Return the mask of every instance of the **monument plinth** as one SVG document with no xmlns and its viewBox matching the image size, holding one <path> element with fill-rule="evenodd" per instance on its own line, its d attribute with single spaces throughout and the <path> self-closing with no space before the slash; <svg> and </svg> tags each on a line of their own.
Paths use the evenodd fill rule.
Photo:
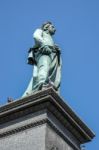
<svg viewBox="0 0 99 150">
<path fill-rule="evenodd" d="M 20 99 L 0 107 L 0 150 L 68 150 L 81 150 L 80 146 L 85 143 L 91 141 L 94 136 L 94 134 L 81 120 L 73 111 L 62 99 L 56 92 L 53 88 L 48 88 L 48 89 L 40 91 L 34 94 Z"/>
</svg>

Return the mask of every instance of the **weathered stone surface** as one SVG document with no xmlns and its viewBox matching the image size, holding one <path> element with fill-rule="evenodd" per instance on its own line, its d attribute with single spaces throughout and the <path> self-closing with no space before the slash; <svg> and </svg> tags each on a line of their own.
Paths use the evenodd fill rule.
<svg viewBox="0 0 99 150">
<path fill-rule="evenodd" d="M 1 140 L 0 143 L 0 150 L 45 150 L 45 137 L 46 129 L 46 125 L 44 124 L 45 125 L 35 127 L 35 128 L 30 129 L 26 130 L 22 131 L 24 132 L 19 132 L 18 134 L 14 134 L 6 137 Z"/>
<path fill-rule="evenodd" d="M 46 142 L 44 143 L 46 143 L 45 147 L 46 145 L 46 150 L 73 150 L 73 148 L 68 144 L 67 143 L 63 138 L 60 137 L 62 136 L 60 136 L 55 132 L 54 131 L 51 127 L 50 129 L 50 126 L 47 125 L 47 130 L 46 135 L 47 133 L 46 138 Z"/>
<path fill-rule="evenodd" d="M 38 92 L 34 94 L 21 99 L 14 102 L 9 103 L 4 106 L 0 107 L 0 150 L 53 150 L 74 150 L 72 149 L 80 150 L 80 144 L 90 141 L 94 136 L 94 134 L 79 118 L 71 109 L 60 97 L 52 88 L 50 88 L 43 91 Z"/>
</svg>

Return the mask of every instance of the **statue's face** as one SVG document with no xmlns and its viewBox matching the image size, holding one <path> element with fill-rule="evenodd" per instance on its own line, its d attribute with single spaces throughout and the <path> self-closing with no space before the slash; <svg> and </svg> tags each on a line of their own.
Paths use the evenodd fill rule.
<svg viewBox="0 0 99 150">
<path fill-rule="evenodd" d="M 50 31 L 48 32 L 52 35 L 55 34 L 56 29 L 55 28 L 52 24 L 46 24 L 44 27 L 45 30 Z"/>
<path fill-rule="evenodd" d="M 49 33 L 52 35 L 54 35 L 56 30 L 54 26 L 51 24 L 50 24 L 48 28 Z"/>
</svg>

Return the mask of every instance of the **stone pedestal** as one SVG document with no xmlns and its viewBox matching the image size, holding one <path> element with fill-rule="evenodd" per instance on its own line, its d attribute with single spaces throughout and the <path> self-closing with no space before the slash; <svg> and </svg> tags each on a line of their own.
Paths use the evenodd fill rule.
<svg viewBox="0 0 99 150">
<path fill-rule="evenodd" d="M 0 107 L 0 150 L 80 150 L 80 145 L 89 141 L 94 137 L 94 133 L 87 127 L 73 111 L 52 88 L 50 88 L 43 91 L 38 92 L 34 94 L 10 103 Z"/>
</svg>

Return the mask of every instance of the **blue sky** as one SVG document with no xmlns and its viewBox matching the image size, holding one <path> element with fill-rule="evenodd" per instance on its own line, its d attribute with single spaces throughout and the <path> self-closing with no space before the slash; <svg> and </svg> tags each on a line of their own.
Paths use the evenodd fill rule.
<svg viewBox="0 0 99 150">
<path fill-rule="evenodd" d="M 90 143 L 86 144 L 86 150 L 93 150 L 99 149 L 99 121 L 97 122 L 99 115 L 99 0 L 10 0 L 8 1 L 4 0 L 0 0 L 0 70 L 0 103 L 5 104 L 9 96 L 15 99 L 20 98 L 28 84 L 31 77 L 32 71 L 32 67 L 27 64 L 27 51 L 34 43 L 32 36 L 33 33 L 36 28 L 40 27 L 42 23 L 48 20 L 52 21 L 55 26 L 57 30 L 56 34 L 54 38 L 56 43 L 60 45 L 62 52 L 62 62 L 63 60 L 62 72 L 61 95 L 63 98 L 82 119 L 96 134 L 96 138 Z"/>
</svg>

